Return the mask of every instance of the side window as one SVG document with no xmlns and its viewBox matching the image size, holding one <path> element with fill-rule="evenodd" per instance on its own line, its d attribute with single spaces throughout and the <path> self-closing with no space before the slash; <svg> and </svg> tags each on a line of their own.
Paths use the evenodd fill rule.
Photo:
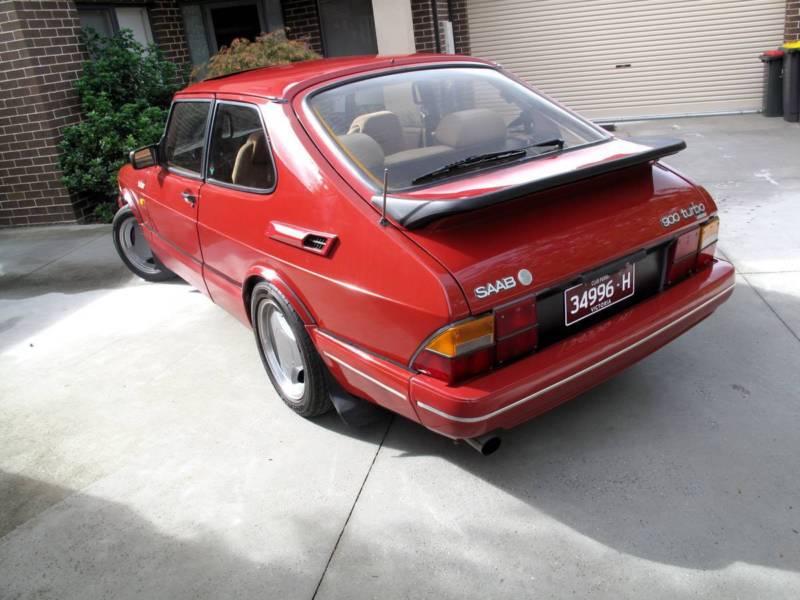
<svg viewBox="0 0 800 600">
<path fill-rule="evenodd" d="M 203 151 L 210 102 L 193 102 L 179 101 L 174 103 L 166 133 L 165 140 L 164 155 L 168 166 L 183 169 L 201 175 Z"/>
<path fill-rule="evenodd" d="M 236 104 L 218 103 L 212 131 L 208 167 L 208 180 L 221 183 L 241 186 L 258 190 L 269 190 L 275 185 L 275 172 L 266 136 L 256 107 Z"/>
</svg>

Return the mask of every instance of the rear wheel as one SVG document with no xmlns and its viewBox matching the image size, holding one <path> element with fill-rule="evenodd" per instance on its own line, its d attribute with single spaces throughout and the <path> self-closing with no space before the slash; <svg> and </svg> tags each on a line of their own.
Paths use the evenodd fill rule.
<svg viewBox="0 0 800 600">
<path fill-rule="evenodd" d="M 263 364 L 273 385 L 285 404 L 302 417 L 315 417 L 328 412 L 332 407 L 325 379 L 325 368 L 304 327 L 302 321 L 283 295 L 267 283 L 261 282 L 254 287 L 251 302 L 251 315 L 256 341 Z"/>
<path fill-rule="evenodd" d="M 161 282 L 177 277 L 164 266 L 152 252 L 139 223 L 130 207 L 126 206 L 120 209 L 116 214 L 113 221 L 113 239 L 115 247 L 121 259 L 132 272 L 143 279 L 153 282 Z"/>
</svg>

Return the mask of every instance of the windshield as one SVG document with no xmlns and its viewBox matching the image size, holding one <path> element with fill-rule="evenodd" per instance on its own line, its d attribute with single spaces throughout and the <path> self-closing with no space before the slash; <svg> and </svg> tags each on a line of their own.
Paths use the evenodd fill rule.
<svg viewBox="0 0 800 600">
<path fill-rule="evenodd" d="M 310 106 L 325 128 L 350 161 L 377 186 L 382 186 L 384 169 L 389 169 L 388 190 L 395 191 L 417 186 L 465 172 L 551 154 L 609 138 L 602 131 L 577 118 L 493 69 L 472 67 L 415 70 L 351 82 L 315 94 L 309 101 Z"/>
</svg>

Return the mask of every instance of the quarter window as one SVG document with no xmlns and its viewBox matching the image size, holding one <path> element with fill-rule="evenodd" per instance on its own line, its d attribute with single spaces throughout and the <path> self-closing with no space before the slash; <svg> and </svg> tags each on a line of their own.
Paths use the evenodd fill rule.
<svg viewBox="0 0 800 600">
<path fill-rule="evenodd" d="M 164 155 L 168 166 L 200 174 L 202 170 L 203 152 L 210 102 L 175 102 L 173 107 L 165 138 Z"/>
<path fill-rule="evenodd" d="M 259 190 L 270 190 L 275 184 L 275 172 L 267 140 L 258 112 L 255 107 L 233 104 L 219 103 L 217 107 L 212 132 L 208 166 L 208 177 L 209 181 L 238 186 Z"/>
</svg>

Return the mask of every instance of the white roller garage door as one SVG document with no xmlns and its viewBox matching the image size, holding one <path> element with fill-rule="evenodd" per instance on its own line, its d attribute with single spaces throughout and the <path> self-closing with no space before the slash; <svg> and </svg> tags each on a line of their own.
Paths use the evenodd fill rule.
<svg viewBox="0 0 800 600">
<path fill-rule="evenodd" d="M 763 50 L 778 47 L 782 42 L 786 0 L 468 0 L 468 14 L 472 55 L 494 60 L 573 109 L 593 118 L 757 110 L 761 107 L 762 67 L 757 55 Z"/>
</svg>

